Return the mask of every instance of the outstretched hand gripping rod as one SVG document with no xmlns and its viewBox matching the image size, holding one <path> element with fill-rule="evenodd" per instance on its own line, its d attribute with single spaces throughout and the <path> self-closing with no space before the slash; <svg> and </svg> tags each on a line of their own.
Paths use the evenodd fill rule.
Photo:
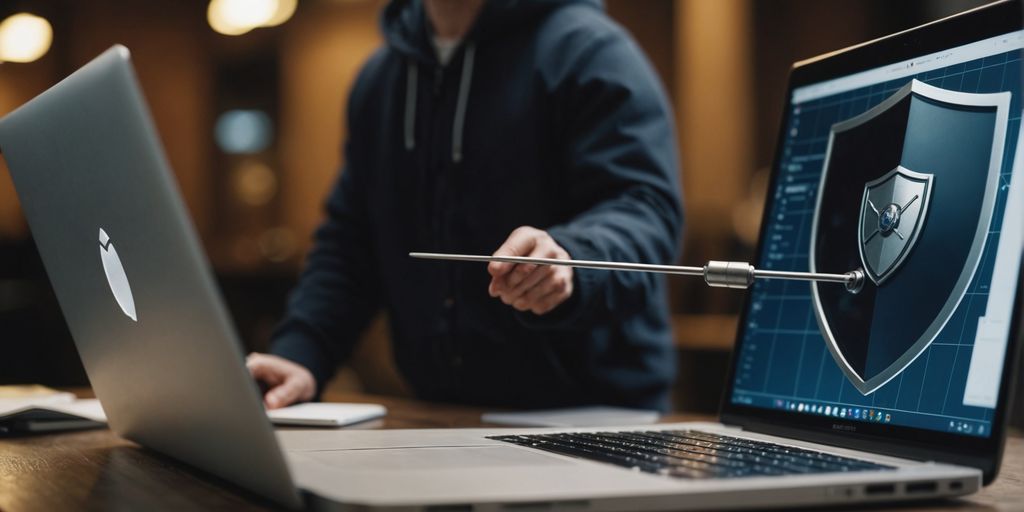
<svg viewBox="0 0 1024 512">
<path fill-rule="evenodd" d="M 488 256 L 413 252 L 408 255 L 413 258 L 456 261 L 497 262 L 524 264 L 566 266 L 580 268 L 645 272 L 679 275 L 702 276 L 709 286 L 746 289 L 750 287 L 756 279 L 780 279 L 806 281 L 829 282 L 843 284 L 848 292 L 856 294 L 862 289 L 865 277 L 863 270 L 859 269 L 840 274 L 769 270 L 757 269 L 749 263 L 741 262 L 710 261 L 702 267 L 612 262 L 512 256 Z"/>
</svg>

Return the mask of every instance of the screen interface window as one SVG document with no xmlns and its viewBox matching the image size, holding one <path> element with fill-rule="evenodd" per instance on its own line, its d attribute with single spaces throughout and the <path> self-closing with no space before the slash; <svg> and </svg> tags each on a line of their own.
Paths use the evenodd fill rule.
<svg viewBox="0 0 1024 512">
<path fill-rule="evenodd" d="M 1020 170 L 1021 65 L 1024 30 L 793 90 L 781 156 L 767 216 L 758 268 L 841 273 L 860 269 L 865 276 L 863 289 L 854 294 L 835 284 L 760 280 L 752 288 L 731 397 L 732 403 L 859 422 L 881 423 L 985 437 L 991 434 L 1012 318 L 1024 233 L 1024 173 Z"/>
</svg>

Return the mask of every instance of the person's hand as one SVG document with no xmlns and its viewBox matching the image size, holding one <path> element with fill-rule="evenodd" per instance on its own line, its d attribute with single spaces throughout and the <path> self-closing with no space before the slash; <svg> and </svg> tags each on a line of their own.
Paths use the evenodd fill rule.
<svg viewBox="0 0 1024 512">
<path fill-rule="evenodd" d="M 492 277 L 488 290 L 490 295 L 520 311 L 530 311 L 539 316 L 549 312 L 569 298 L 573 292 L 573 271 L 572 267 L 492 262 L 488 266 L 488 271 Z M 494 256 L 522 256 L 564 259 L 570 259 L 568 252 L 558 244 L 547 232 L 531 227 L 523 226 L 514 230 L 503 244 L 494 252 Z"/>
<path fill-rule="evenodd" d="M 316 386 L 314 377 L 306 367 L 275 355 L 259 353 L 250 353 L 246 360 L 246 365 L 253 378 L 267 385 L 268 389 L 264 396 L 264 402 L 267 409 L 276 409 L 300 402 L 311 400 L 315 396 Z"/>
</svg>

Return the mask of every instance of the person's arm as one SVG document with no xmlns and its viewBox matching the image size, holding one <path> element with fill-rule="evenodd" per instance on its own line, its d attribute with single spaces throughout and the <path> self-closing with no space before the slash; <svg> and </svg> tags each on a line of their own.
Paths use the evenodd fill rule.
<svg viewBox="0 0 1024 512">
<path fill-rule="evenodd" d="M 305 262 L 305 268 L 289 299 L 285 316 L 273 335 L 269 354 L 249 358 L 250 369 L 254 376 L 269 386 L 264 400 L 272 408 L 311 399 L 318 395 L 337 367 L 349 357 L 360 335 L 380 307 L 380 291 L 377 281 L 376 258 L 373 254 L 364 174 L 369 170 L 359 149 L 364 146 L 357 138 L 361 107 L 370 88 L 362 77 L 373 74 L 366 72 L 379 62 L 379 54 L 369 61 L 349 98 L 347 120 L 349 137 L 345 146 L 345 166 L 326 202 L 326 218 L 315 234 L 313 246 Z"/>
<path fill-rule="evenodd" d="M 566 122 L 564 205 L 567 212 L 578 212 L 565 223 L 542 228 L 541 232 L 517 230 L 499 250 L 500 254 L 648 263 L 672 263 L 677 256 L 683 219 L 679 195 L 677 151 L 671 111 L 656 76 L 638 48 L 628 38 L 613 33 L 591 42 L 563 79 L 558 95 Z M 571 327 L 595 318 L 617 318 L 645 308 L 655 276 L 644 273 L 538 267 L 512 270 L 513 265 L 492 264 L 490 268 L 500 289 L 504 274 L 523 271 L 514 281 L 536 280 L 551 291 L 532 295 L 539 300 L 512 300 L 523 323 L 536 327 Z M 565 286 L 567 275 L 572 282 Z"/>
<path fill-rule="evenodd" d="M 266 389 L 263 399 L 266 409 L 275 409 L 299 402 L 309 401 L 314 397 L 317 387 L 314 377 L 307 368 L 290 360 L 272 354 L 252 353 L 246 358 L 246 365 L 252 377 L 264 385 Z"/>
<path fill-rule="evenodd" d="M 536 315 L 546 315 L 573 296 L 573 269 L 569 267 L 491 262 L 487 268 L 492 277 L 487 293 L 521 312 L 530 312 Z M 529 226 L 521 226 L 513 231 L 502 245 L 494 252 L 494 256 L 526 256 L 540 258 L 569 259 L 569 254 L 545 231 Z"/>
<path fill-rule="evenodd" d="M 338 183 L 327 202 L 325 221 L 318 229 L 302 275 L 288 302 L 286 316 L 274 334 L 270 353 L 302 365 L 312 373 L 319 391 L 333 374 L 338 365 L 348 358 L 359 336 L 379 308 L 379 288 L 375 280 L 377 274 L 368 231 L 366 205 L 357 168 L 349 163 L 342 172 Z"/>
</svg>

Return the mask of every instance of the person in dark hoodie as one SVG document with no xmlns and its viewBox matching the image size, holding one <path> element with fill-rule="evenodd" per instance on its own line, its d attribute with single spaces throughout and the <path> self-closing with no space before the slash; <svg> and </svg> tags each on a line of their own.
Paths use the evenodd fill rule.
<svg viewBox="0 0 1024 512">
<path fill-rule="evenodd" d="M 420 399 L 495 406 L 540 407 L 603 404 L 666 410 L 675 368 L 664 277 L 650 274 L 493 263 L 489 265 L 415 260 L 407 255 L 414 251 L 499 254 L 668 264 L 676 259 L 682 227 L 675 139 L 668 102 L 653 69 L 629 35 L 605 15 L 598 0 L 394 0 L 384 9 L 382 25 L 387 43 L 366 62 L 353 87 L 348 103 L 344 169 L 326 204 L 327 219 L 315 234 L 314 246 L 268 354 L 251 354 L 247 363 L 254 377 L 270 386 L 264 401 L 269 409 L 315 398 L 339 364 L 349 356 L 362 330 L 379 310 L 387 312 L 397 368 Z"/>
</svg>

